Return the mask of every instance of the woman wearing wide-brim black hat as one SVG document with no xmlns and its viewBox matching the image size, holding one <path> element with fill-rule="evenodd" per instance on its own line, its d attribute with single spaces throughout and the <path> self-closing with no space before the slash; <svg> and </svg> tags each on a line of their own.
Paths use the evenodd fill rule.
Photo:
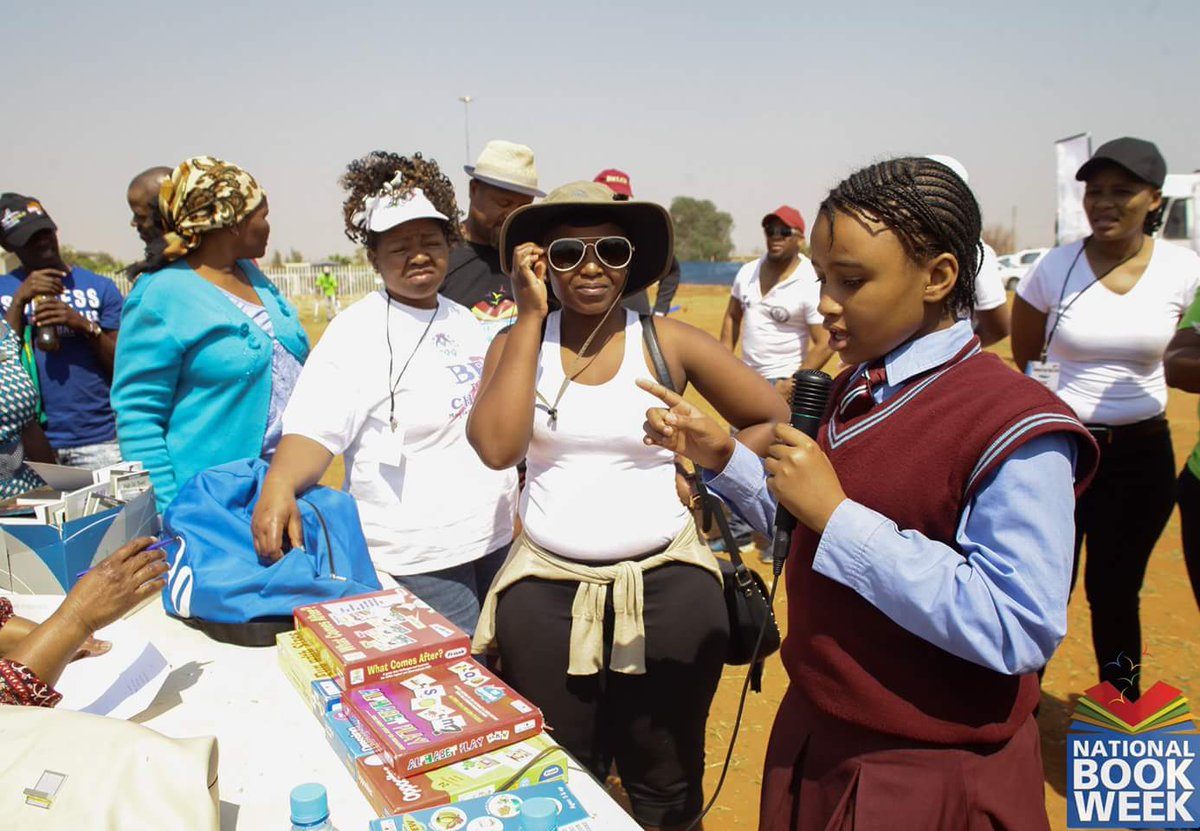
<svg viewBox="0 0 1200 831">
<path fill-rule="evenodd" d="M 527 477 L 520 508 L 523 530 L 488 595 L 476 634 L 475 650 L 499 652 L 505 678 L 542 708 L 559 741 L 602 780 L 614 759 L 637 818 L 646 828 L 685 827 L 701 808 L 705 720 L 722 668 L 729 628 L 719 569 L 676 490 L 673 454 L 643 442 L 646 411 L 662 403 L 634 381 L 655 376 L 644 327 L 654 324 L 619 305 L 623 295 L 642 290 L 667 272 L 673 256 L 670 214 L 654 203 L 616 200 L 602 183 L 577 182 L 555 190 L 543 202 L 515 210 L 501 232 L 501 261 L 511 277 L 518 307 L 518 321 L 494 340 L 486 357 L 480 389 L 468 426 L 468 438 L 486 464 L 503 469 L 527 460 Z M 692 383 L 752 448 L 765 453 L 776 422 L 787 419 L 786 405 L 764 382 L 709 335 L 676 319 L 658 318 L 653 329 L 676 390 Z M 562 307 L 551 313 L 550 289 Z"/>
</svg>

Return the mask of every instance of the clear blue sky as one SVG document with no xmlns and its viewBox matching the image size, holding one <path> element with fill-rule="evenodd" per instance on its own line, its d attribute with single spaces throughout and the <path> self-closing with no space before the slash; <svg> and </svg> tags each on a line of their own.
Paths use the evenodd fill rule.
<svg viewBox="0 0 1200 831">
<path fill-rule="evenodd" d="M 1008 224 L 1015 205 L 1021 246 L 1051 243 L 1054 208 L 1053 141 L 1086 130 L 1096 143 L 1127 133 L 1157 141 L 1174 173 L 1200 168 L 1200 107 L 1195 106 L 1200 60 L 1198 0 L 1010 0 L 1006 2 L 685 2 L 507 3 L 319 2 L 95 2 L 43 0 L 8 6 L 4 22 L 4 130 L 0 188 L 40 196 L 60 226 L 65 243 L 133 259 L 140 250 L 122 199 L 130 176 L 148 166 L 207 152 L 239 163 L 254 173 L 271 194 L 272 248 L 297 248 L 310 258 L 353 250 L 341 231 L 339 174 L 347 161 L 372 149 L 423 152 L 441 162 L 465 198 L 463 94 L 470 94 L 471 150 L 476 154 L 488 138 L 506 138 L 534 146 L 544 189 L 615 166 L 630 172 L 637 197 L 667 202 L 677 194 L 708 198 L 734 216 L 736 248 L 748 253 L 760 245 L 759 217 L 784 202 L 810 217 L 827 189 L 856 167 L 893 154 L 938 152 L 956 156 L 968 167 L 987 222 Z"/>
</svg>

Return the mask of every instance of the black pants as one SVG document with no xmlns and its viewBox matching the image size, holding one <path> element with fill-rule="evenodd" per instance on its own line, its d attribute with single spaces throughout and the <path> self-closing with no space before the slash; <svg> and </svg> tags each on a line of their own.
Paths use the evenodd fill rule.
<svg viewBox="0 0 1200 831">
<path fill-rule="evenodd" d="M 603 783 L 614 760 L 638 822 L 655 826 L 681 824 L 694 818 L 702 808 L 705 732 L 708 710 L 720 679 L 728 636 L 728 621 L 721 586 L 711 573 L 690 565 L 672 564 L 644 572 L 645 675 L 630 675 L 604 670 L 592 676 L 567 676 L 572 607 L 578 583 L 525 578 L 505 591 L 497 603 L 497 632 L 504 679 L 542 709 L 552 736 Z M 605 666 L 610 648 L 613 616 L 610 591 L 605 618 Z"/>
<path fill-rule="evenodd" d="M 1142 643 L 1140 624 L 1139 595 L 1150 555 L 1169 518 L 1175 503 L 1175 464 L 1168 422 L 1162 418 L 1096 434 L 1101 453 L 1098 471 L 1089 488 L 1078 501 L 1075 512 L 1076 534 L 1072 590 L 1079 570 L 1081 545 L 1086 540 L 1085 590 L 1091 611 L 1093 643 L 1101 681 L 1108 681 L 1134 699 L 1140 691 L 1136 666 L 1141 663 Z"/>
<path fill-rule="evenodd" d="M 1185 563 L 1197 604 L 1200 607 L 1200 481 L 1185 464 L 1178 481 L 1178 503 L 1180 511 L 1182 544 Z"/>
</svg>

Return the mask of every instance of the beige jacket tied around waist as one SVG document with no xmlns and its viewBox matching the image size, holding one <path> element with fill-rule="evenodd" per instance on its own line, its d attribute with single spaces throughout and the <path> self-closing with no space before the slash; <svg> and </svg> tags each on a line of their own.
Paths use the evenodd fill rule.
<svg viewBox="0 0 1200 831">
<path fill-rule="evenodd" d="M 496 652 L 496 615 L 498 596 L 521 579 L 532 578 L 579 582 L 573 605 L 568 675 L 592 675 L 603 669 L 603 626 L 608 587 L 612 586 L 615 616 L 613 642 L 609 668 L 616 672 L 636 675 L 645 673 L 645 628 L 643 618 L 643 573 L 670 563 L 682 563 L 705 569 L 723 586 L 721 571 L 714 555 L 698 536 L 691 517 L 665 550 L 640 560 L 601 565 L 589 565 L 563 559 L 535 544 L 522 532 L 514 542 L 507 558 L 486 596 L 473 641 L 473 650 L 476 654 Z"/>
</svg>

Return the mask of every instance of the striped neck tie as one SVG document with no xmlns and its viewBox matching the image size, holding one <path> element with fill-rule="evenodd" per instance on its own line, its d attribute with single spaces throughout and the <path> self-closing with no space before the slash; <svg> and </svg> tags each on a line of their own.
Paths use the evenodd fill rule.
<svg viewBox="0 0 1200 831">
<path fill-rule="evenodd" d="M 843 421 L 848 421 L 868 413 L 875 404 L 872 394 L 872 390 L 886 383 L 887 378 L 886 367 L 882 361 L 875 361 L 868 365 L 866 369 L 848 390 L 842 399 L 839 409 Z"/>
</svg>

